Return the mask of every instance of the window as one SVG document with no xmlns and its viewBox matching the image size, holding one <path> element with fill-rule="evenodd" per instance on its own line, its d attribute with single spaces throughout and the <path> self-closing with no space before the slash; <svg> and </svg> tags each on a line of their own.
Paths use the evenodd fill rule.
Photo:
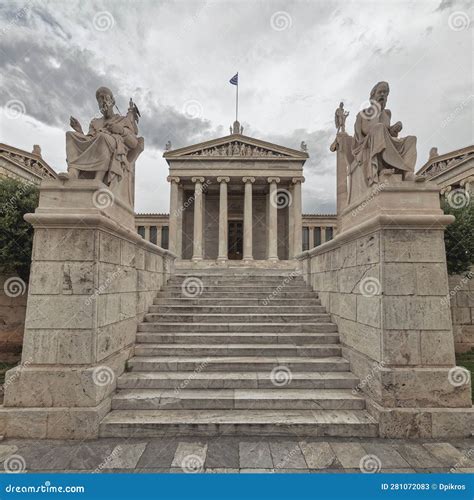
<svg viewBox="0 0 474 500">
<path fill-rule="evenodd" d="M 329 240 L 333 239 L 333 227 L 326 227 L 325 230 L 326 241 L 331 241 Z"/>
<path fill-rule="evenodd" d="M 303 239 L 302 243 L 303 247 L 303 251 L 305 251 L 309 249 L 309 228 L 307 227 L 303 227 L 303 231 L 302 235 Z"/>
<path fill-rule="evenodd" d="M 318 246 L 321 245 L 321 228 L 319 227 L 315 227 L 314 230 L 314 246 Z"/>
<path fill-rule="evenodd" d="M 150 242 L 154 244 L 157 244 L 157 227 L 155 226 L 150 226 Z"/>
<path fill-rule="evenodd" d="M 137 231 L 139 235 L 143 238 L 145 238 L 145 227 L 143 226 L 138 226 Z"/>
<path fill-rule="evenodd" d="M 168 249 L 169 245 L 169 227 L 167 226 L 162 226 L 162 242 L 161 247 L 165 249 Z"/>
</svg>

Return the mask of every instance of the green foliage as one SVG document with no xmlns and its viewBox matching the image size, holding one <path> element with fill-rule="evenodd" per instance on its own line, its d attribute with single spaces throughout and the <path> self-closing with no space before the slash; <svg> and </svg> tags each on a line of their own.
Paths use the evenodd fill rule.
<svg viewBox="0 0 474 500">
<path fill-rule="evenodd" d="M 471 379 L 472 383 L 471 384 L 472 397 L 474 400 L 474 348 L 469 352 L 456 355 L 456 364 L 465 368 L 471 372 Z"/>
<path fill-rule="evenodd" d="M 0 274 L 15 274 L 26 282 L 28 281 L 31 262 L 33 227 L 22 218 L 27 213 L 33 213 L 38 204 L 39 192 L 38 187 L 12 179 L 0 179 Z"/>
<path fill-rule="evenodd" d="M 445 240 L 448 274 L 462 274 L 468 272 L 474 263 L 474 200 L 470 199 L 466 196 L 465 201 L 460 208 L 453 208 L 449 202 L 445 201 L 443 208 L 445 213 L 454 215 L 456 219 L 454 223 L 447 226 L 445 233 Z"/>
</svg>

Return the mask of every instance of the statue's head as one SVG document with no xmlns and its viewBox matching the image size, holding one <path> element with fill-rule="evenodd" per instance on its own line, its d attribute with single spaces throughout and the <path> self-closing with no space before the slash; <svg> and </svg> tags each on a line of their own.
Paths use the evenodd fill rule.
<svg viewBox="0 0 474 500">
<path fill-rule="evenodd" d="M 384 109 L 386 105 L 390 89 L 389 90 L 389 85 L 386 81 L 381 81 L 376 84 L 372 89 L 370 95 L 370 100 L 377 102 L 381 109 Z"/>
<path fill-rule="evenodd" d="M 344 103 L 342 102 L 340 102 L 339 108 L 343 109 L 344 105 Z"/>
<path fill-rule="evenodd" d="M 112 92 L 109 88 L 105 87 L 99 87 L 96 92 L 96 97 L 100 111 L 104 116 L 108 114 L 112 114 L 114 105 L 115 105 L 115 100 Z"/>
</svg>

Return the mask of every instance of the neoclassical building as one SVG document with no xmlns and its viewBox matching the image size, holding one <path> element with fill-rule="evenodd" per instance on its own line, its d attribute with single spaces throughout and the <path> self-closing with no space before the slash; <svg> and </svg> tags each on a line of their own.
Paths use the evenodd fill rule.
<svg viewBox="0 0 474 500">
<path fill-rule="evenodd" d="M 336 217 L 332 215 L 302 215 L 302 199 L 303 167 L 308 155 L 306 151 L 292 149 L 243 135 L 239 122 L 234 122 L 231 135 L 165 152 L 164 157 L 169 165 L 170 199 L 170 212 L 167 225 L 164 215 L 138 214 L 136 218 L 137 231 L 152 242 L 169 239 L 169 248 L 179 259 L 188 263 L 217 263 L 225 265 L 231 261 L 242 261 L 247 265 L 264 265 L 264 261 L 272 262 L 289 261 L 304 249 L 311 248 L 332 238 L 336 230 Z"/>
</svg>

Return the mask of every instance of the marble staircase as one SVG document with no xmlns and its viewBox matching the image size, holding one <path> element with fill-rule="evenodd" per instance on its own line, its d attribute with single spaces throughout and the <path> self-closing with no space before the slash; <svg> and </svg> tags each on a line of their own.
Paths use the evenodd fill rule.
<svg viewBox="0 0 474 500">
<path fill-rule="evenodd" d="M 101 423 L 100 434 L 105 437 L 149 437 L 167 435 L 295 435 L 318 436 L 377 436 L 378 425 L 367 411 L 365 399 L 353 390 L 360 381 L 349 371 L 349 363 L 342 357 L 337 328 L 321 305 L 316 293 L 306 286 L 301 276 L 283 271 L 230 269 L 208 273 L 204 270 L 180 270 L 159 294 L 138 330 L 134 357 L 129 360 L 127 370 L 118 380 L 117 391 L 112 400 L 112 410 Z"/>
</svg>

